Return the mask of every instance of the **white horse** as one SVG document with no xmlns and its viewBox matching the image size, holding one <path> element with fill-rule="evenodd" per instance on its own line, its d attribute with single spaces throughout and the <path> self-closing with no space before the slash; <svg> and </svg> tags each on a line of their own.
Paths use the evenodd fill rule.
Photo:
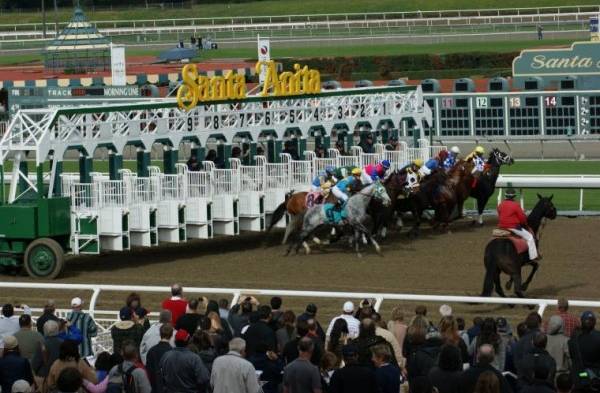
<svg viewBox="0 0 600 393">
<path fill-rule="evenodd" d="M 374 198 L 382 202 L 383 206 L 389 206 L 391 201 L 384 187 L 381 182 L 377 181 L 351 196 L 346 204 L 345 208 L 347 213 L 346 224 L 350 226 L 353 230 L 355 249 L 359 257 L 361 257 L 359 240 L 362 234 L 366 235 L 374 246 L 377 253 L 381 252 L 380 247 L 372 235 L 370 230 L 365 226 L 365 220 L 368 216 L 366 211 L 370 201 Z M 326 213 L 326 206 L 320 205 L 308 209 L 304 215 L 302 231 L 296 244 L 296 253 L 302 244 L 308 254 L 312 252 L 306 240 L 319 226 L 330 224 L 330 221 Z M 288 255 L 294 244 L 290 244 L 287 253 Z"/>
</svg>

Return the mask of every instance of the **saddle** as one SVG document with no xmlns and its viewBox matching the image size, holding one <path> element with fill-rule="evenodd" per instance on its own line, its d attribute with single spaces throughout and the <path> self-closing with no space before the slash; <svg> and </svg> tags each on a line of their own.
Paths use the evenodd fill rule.
<svg viewBox="0 0 600 393">
<path fill-rule="evenodd" d="M 499 228 L 495 228 L 492 232 L 492 238 L 504 238 L 510 240 L 515 248 L 518 254 L 520 254 L 528 251 L 528 246 L 526 241 L 522 238 L 514 234 L 508 230 L 503 229 Z"/>
<path fill-rule="evenodd" d="M 316 205 L 319 205 L 323 203 L 325 199 L 325 197 L 321 192 L 317 191 L 313 192 L 308 192 L 305 198 L 305 206 L 306 208 L 310 208 Z"/>
</svg>

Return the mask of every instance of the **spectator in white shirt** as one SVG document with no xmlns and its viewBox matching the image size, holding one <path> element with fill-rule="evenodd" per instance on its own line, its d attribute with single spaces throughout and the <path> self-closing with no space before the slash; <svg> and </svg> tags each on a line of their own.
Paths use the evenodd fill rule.
<svg viewBox="0 0 600 393">
<path fill-rule="evenodd" d="M 340 315 L 332 319 L 327 330 L 326 335 L 330 336 L 334 324 L 337 319 L 341 318 L 347 321 L 348 328 L 348 337 L 352 339 L 358 337 L 360 323 L 358 319 L 353 316 L 354 308 L 354 304 L 350 301 L 346 301 L 343 306 L 343 314 Z"/>
</svg>

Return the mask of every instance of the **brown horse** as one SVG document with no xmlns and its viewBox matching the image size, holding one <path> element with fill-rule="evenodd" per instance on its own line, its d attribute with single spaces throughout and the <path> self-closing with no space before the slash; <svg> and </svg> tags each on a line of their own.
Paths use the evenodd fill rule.
<svg viewBox="0 0 600 393">
<path fill-rule="evenodd" d="M 470 195 L 474 178 L 472 173 L 474 166 L 472 161 L 459 160 L 450 170 L 448 174 L 447 186 L 454 191 L 456 199 L 456 209 L 457 213 L 455 219 L 462 219 L 464 203 Z"/>
<path fill-rule="evenodd" d="M 287 212 L 290 217 L 290 221 L 288 222 L 282 244 L 286 244 L 287 240 L 291 234 L 301 229 L 304 215 L 307 209 L 306 200 L 308 192 L 301 192 L 293 193 L 293 191 L 287 194 L 283 203 L 280 204 L 275 210 L 272 215 L 270 224 L 267 229 L 267 233 L 271 230 L 274 225 L 283 218 L 286 212 Z M 337 199 L 331 191 L 322 203 L 337 203 Z"/>
</svg>

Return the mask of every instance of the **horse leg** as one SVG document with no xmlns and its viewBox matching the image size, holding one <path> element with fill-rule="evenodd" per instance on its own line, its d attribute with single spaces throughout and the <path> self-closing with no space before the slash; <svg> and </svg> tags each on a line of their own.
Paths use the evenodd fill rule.
<svg viewBox="0 0 600 393">
<path fill-rule="evenodd" d="M 501 297 L 506 297 L 506 296 L 503 290 L 500 279 L 500 273 L 498 270 L 495 274 L 494 279 L 494 284 L 496 293 Z"/>
<path fill-rule="evenodd" d="M 481 197 L 477 199 L 477 202 L 478 216 L 477 223 L 481 226 L 483 226 L 483 212 L 485 205 L 485 204 L 482 197 L 481 199 Z"/>
<path fill-rule="evenodd" d="M 373 245 L 377 254 L 380 256 L 384 256 L 383 255 L 381 251 L 381 248 L 373 236 L 370 237 L 371 242 Z"/>
<path fill-rule="evenodd" d="M 296 229 L 298 225 L 298 219 L 299 215 L 293 214 L 295 215 L 291 215 L 290 221 L 286 227 L 286 230 L 281 244 L 284 245 L 287 243 L 288 238 Z"/>
<path fill-rule="evenodd" d="M 522 280 L 521 273 L 519 272 L 514 274 L 513 273 L 512 277 L 514 284 L 514 291 L 516 295 L 520 298 L 524 298 L 525 296 L 523 292 L 522 284 Z"/>
<path fill-rule="evenodd" d="M 527 291 L 528 287 L 532 280 L 539 267 L 539 263 L 535 261 L 531 261 L 530 263 L 532 267 L 532 269 L 529 275 L 525 281 L 522 285 L 522 289 L 523 291 Z"/>
<path fill-rule="evenodd" d="M 512 275 L 506 283 L 505 286 L 506 290 L 510 290 L 512 286 L 513 282 Z"/>
<path fill-rule="evenodd" d="M 358 258 L 362 258 L 362 254 L 360 252 L 360 242 L 359 244 L 360 233 L 361 232 L 356 229 L 354 229 L 354 237 L 355 249 Z"/>
</svg>

